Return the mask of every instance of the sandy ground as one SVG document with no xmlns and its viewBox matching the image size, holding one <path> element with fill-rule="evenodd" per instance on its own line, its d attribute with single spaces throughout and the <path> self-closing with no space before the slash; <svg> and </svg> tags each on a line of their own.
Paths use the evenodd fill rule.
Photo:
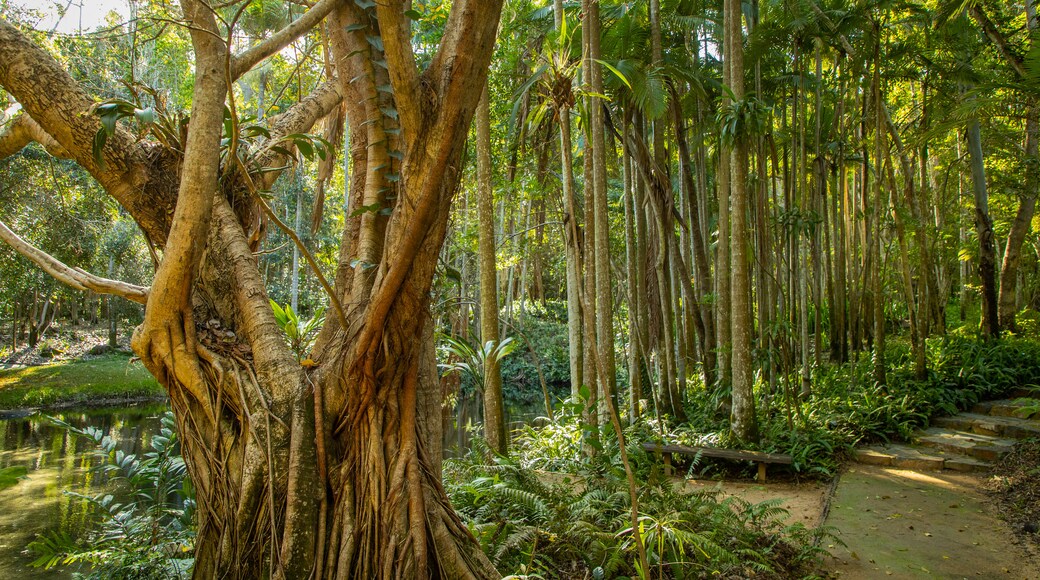
<svg viewBox="0 0 1040 580">
<path fill-rule="evenodd" d="M 787 523 L 801 522 L 811 528 L 820 525 L 831 484 L 824 482 L 786 483 L 782 482 L 761 484 L 746 482 L 723 482 L 708 480 L 686 480 L 686 487 L 692 491 L 719 491 L 723 497 L 737 496 L 751 503 L 756 503 L 779 498 L 783 500 L 781 507 L 789 512 Z"/>
<path fill-rule="evenodd" d="M 839 578 L 861 580 L 881 578 L 1000 578 L 1028 580 L 1040 579 L 1040 557 L 995 513 L 995 509 L 979 489 L 987 475 L 946 472 L 922 473 L 881 467 L 854 464 L 842 475 L 834 496 L 826 524 L 837 528 L 839 537 L 847 546 L 834 545 L 830 550 L 834 557 L 826 564 Z"/>
</svg>

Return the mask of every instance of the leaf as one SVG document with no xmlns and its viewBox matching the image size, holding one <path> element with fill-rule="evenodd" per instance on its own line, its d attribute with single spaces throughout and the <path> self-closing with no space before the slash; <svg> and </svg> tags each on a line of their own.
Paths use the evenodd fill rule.
<svg viewBox="0 0 1040 580">
<path fill-rule="evenodd" d="M 384 50 L 382 39 L 378 36 L 366 35 L 365 38 L 368 43 L 374 48 L 380 51 Z"/>
<path fill-rule="evenodd" d="M 105 163 L 103 157 L 103 149 L 107 139 L 108 134 L 102 127 L 95 135 L 93 142 L 92 151 L 95 163 L 103 170 L 105 167 Z"/>
<path fill-rule="evenodd" d="M 297 140 L 295 143 L 297 148 L 304 157 L 309 160 L 313 160 L 315 153 L 313 145 L 309 141 L 303 140 Z"/>
<path fill-rule="evenodd" d="M 422 18 L 422 14 L 418 11 L 414 9 L 411 9 L 404 12 L 404 15 L 408 18 L 414 21 L 418 21 Z"/>
<path fill-rule="evenodd" d="M 348 216 L 350 217 L 357 217 L 366 213 L 379 211 L 382 207 L 381 203 L 377 202 L 366 206 L 362 206 L 357 209 Z"/>
<path fill-rule="evenodd" d="M 352 32 L 366 29 L 367 25 L 359 23 L 355 23 L 347 26 L 343 29 L 347 32 Z M 355 51 L 358 52 L 360 51 Z"/>
<path fill-rule="evenodd" d="M 606 61 L 598 59 L 593 59 L 598 63 L 605 67 L 610 71 L 620 80 L 631 90 L 632 86 L 626 77 L 616 68 L 612 65 Z"/>
<path fill-rule="evenodd" d="M 156 119 L 156 115 L 154 108 L 150 107 L 145 109 L 135 109 L 134 114 L 137 121 L 142 124 L 147 125 L 154 123 Z"/>
</svg>

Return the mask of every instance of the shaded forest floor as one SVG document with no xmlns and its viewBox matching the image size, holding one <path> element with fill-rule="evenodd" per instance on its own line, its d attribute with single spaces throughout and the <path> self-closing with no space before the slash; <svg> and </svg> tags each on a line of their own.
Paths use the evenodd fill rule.
<svg viewBox="0 0 1040 580">
<path fill-rule="evenodd" d="M 997 463 L 994 475 L 986 483 L 985 489 L 998 507 L 1000 513 L 1019 537 L 1025 539 L 1033 545 L 1035 553 L 1040 554 L 1040 440 L 1032 440 L 1021 443 Z"/>
<path fill-rule="evenodd" d="M 6 332 L 0 335 L 0 368 L 15 366 L 29 366 L 76 360 L 95 353 L 100 354 L 107 352 L 108 334 L 108 324 L 71 326 L 64 324 L 60 326 L 55 325 L 48 330 L 32 348 L 23 335 L 18 342 L 18 348 L 13 350 L 10 332 Z M 131 325 L 120 325 L 117 350 L 123 351 L 127 355 L 131 354 L 129 347 L 129 336 L 133 329 Z"/>
</svg>

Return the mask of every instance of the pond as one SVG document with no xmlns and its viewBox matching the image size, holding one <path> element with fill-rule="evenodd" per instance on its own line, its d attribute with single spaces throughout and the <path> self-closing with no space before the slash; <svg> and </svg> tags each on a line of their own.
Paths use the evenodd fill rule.
<svg viewBox="0 0 1040 580">
<path fill-rule="evenodd" d="M 30 567 L 34 557 L 26 552 L 26 546 L 40 533 L 55 531 L 76 537 L 88 522 L 87 504 L 62 492 L 68 491 L 91 495 L 97 494 L 107 483 L 107 477 L 101 472 L 93 469 L 101 462 L 92 453 L 94 446 L 83 437 L 75 437 L 40 415 L 0 420 L 0 467 L 23 466 L 29 470 L 28 477 L 11 488 L 0 490 L 0 578 L 8 579 L 31 578 L 66 578 L 70 575 Z M 167 407 L 153 404 L 148 406 L 103 410 L 65 411 L 51 415 L 76 427 L 97 426 L 118 441 L 119 448 L 129 453 L 138 453 L 146 446 L 152 435 L 160 430 L 160 417 Z"/>
<path fill-rule="evenodd" d="M 12 487 L 0 491 L 0 579 L 70 578 L 72 574 L 34 568 L 30 565 L 34 558 L 25 547 L 41 533 L 60 532 L 76 538 L 90 521 L 87 504 L 69 496 L 66 491 L 90 495 L 97 495 L 108 482 L 106 475 L 92 468 L 102 463 L 93 454 L 94 446 L 85 438 L 75 437 L 40 415 L 0 420 L 0 467 L 23 466 L 28 469 L 28 477 Z M 128 453 L 140 453 L 160 427 L 160 417 L 168 408 L 160 403 L 138 407 L 63 411 L 50 414 L 76 427 L 95 426 L 118 441 L 119 448 Z M 467 451 L 482 422 L 482 409 L 476 397 L 461 401 L 446 423 L 444 447 L 446 457 L 459 456 Z M 542 405 L 506 405 L 506 418 L 512 428 L 531 422 L 544 413 Z"/>
</svg>

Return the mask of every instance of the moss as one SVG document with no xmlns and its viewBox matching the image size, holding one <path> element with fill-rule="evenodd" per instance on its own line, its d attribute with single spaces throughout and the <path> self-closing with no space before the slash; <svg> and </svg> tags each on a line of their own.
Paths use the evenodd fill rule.
<svg viewBox="0 0 1040 580">
<path fill-rule="evenodd" d="M 99 357 L 24 368 L 0 370 L 0 409 L 17 409 L 31 407 L 46 407 L 95 404 L 106 401 L 137 399 L 160 398 L 165 395 L 164 390 L 139 362 L 132 362 L 128 355 L 112 354 Z"/>
</svg>

